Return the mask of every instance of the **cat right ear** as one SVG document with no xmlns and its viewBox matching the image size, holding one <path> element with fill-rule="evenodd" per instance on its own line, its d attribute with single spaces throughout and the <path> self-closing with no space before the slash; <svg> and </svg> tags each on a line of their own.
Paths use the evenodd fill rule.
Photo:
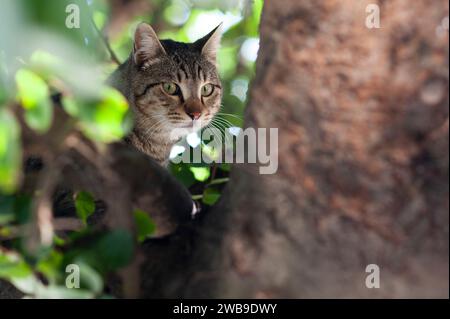
<svg viewBox="0 0 450 319">
<path fill-rule="evenodd" d="M 222 35 L 222 27 L 223 23 L 221 23 L 204 37 L 196 41 L 195 44 L 201 48 L 201 53 L 210 61 L 214 64 L 216 64 L 216 59 L 217 53 L 219 48 Z"/>
<path fill-rule="evenodd" d="M 133 56 L 135 64 L 139 66 L 142 66 L 146 64 L 150 64 L 154 61 L 160 56 L 166 53 L 155 32 L 151 26 L 145 23 L 140 23 L 137 28 L 135 33 L 134 42 Z"/>
</svg>

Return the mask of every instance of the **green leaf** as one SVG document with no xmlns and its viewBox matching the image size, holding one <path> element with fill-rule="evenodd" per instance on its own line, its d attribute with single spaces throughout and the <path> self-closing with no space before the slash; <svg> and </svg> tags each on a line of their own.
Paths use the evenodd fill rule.
<svg viewBox="0 0 450 319">
<path fill-rule="evenodd" d="M 7 193 L 10 193 L 14 191 L 18 184 L 21 171 L 21 157 L 20 134 L 20 128 L 14 116 L 7 110 L 3 108 L 0 108 L 0 189 Z"/>
<path fill-rule="evenodd" d="M 65 245 L 66 241 L 66 240 L 59 236 L 55 235 L 54 236 L 54 244 L 57 246 L 61 246 Z"/>
<path fill-rule="evenodd" d="M 39 284 L 35 290 L 35 297 L 41 299 L 90 299 L 95 297 L 94 292 L 88 290 L 82 289 L 70 289 L 66 287 L 53 285 L 45 286 Z"/>
<path fill-rule="evenodd" d="M 14 195 L 0 195 L 0 225 L 5 224 L 12 221 L 16 221 L 18 224 L 22 224 L 26 223 L 29 219 L 31 212 L 31 198 L 29 195 L 19 194 Z"/>
<path fill-rule="evenodd" d="M 75 199 L 75 204 L 76 212 L 78 216 L 83 222 L 86 226 L 88 217 L 92 215 L 94 213 L 95 209 L 95 202 L 94 198 L 91 194 L 87 192 L 82 191 L 78 193 L 77 192 Z"/>
<path fill-rule="evenodd" d="M 80 117 L 82 106 L 72 97 L 65 96 L 62 101 L 63 107 L 67 113 L 74 117 Z"/>
<path fill-rule="evenodd" d="M 22 39 L 30 41 L 29 46 L 46 46 L 54 44 L 59 40 L 60 44 L 64 39 L 64 44 L 69 45 L 79 54 L 91 52 L 96 48 L 98 51 L 98 46 L 93 45 L 98 36 L 90 21 L 91 17 L 91 9 L 95 11 L 101 1 L 69 0 L 60 0 L 56 1 L 49 7 L 47 0 L 36 0 L 32 1 L 24 0 L 16 0 L 17 5 L 11 8 L 17 7 L 20 11 L 11 13 L 18 15 L 24 24 L 22 34 L 21 29 L 17 30 L 10 30 L 13 36 Z M 75 4 L 79 9 L 80 15 L 73 18 L 79 19 L 79 28 L 74 28 L 66 27 L 66 21 L 74 21 L 69 17 L 73 15 L 71 11 L 66 13 L 66 9 L 69 4 Z M 35 30 L 42 30 L 41 33 L 53 35 L 51 37 L 39 38 L 41 42 L 33 37 L 35 33 L 30 31 L 38 32 Z M 86 45 L 84 39 L 88 38 L 90 45 Z M 42 44 L 42 39 L 46 40 Z M 21 52 L 28 48 L 23 48 Z M 66 63 L 71 63 L 71 61 L 66 61 Z M 62 50 L 65 47 L 57 49 Z"/>
<path fill-rule="evenodd" d="M 16 74 L 16 82 L 18 90 L 18 97 L 25 110 L 25 121 L 31 128 L 41 133 L 46 132 L 50 127 L 53 115 L 52 104 L 50 99 L 49 88 L 43 79 L 35 73 L 26 69 L 19 69 Z"/>
<path fill-rule="evenodd" d="M 102 30 L 106 22 L 107 18 L 104 12 L 103 12 L 99 10 L 95 10 L 93 13 L 93 18 L 94 22 L 98 29 Z"/>
<path fill-rule="evenodd" d="M 9 223 L 14 220 L 14 196 L 4 196 L 0 195 L 0 226 Z"/>
<path fill-rule="evenodd" d="M 63 258 L 63 254 L 57 251 L 52 250 L 49 254 L 39 260 L 36 265 L 36 269 L 40 272 L 45 275 L 48 280 L 52 283 L 55 283 L 58 278 L 60 274 L 60 269 L 62 264 Z"/>
<path fill-rule="evenodd" d="M 220 145 L 217 144 L 218 140 L 217 142 L 216 138 L 213 138 L 212 141 L 207 142 L 209 143 L 202 143 L 201 145 L 201 149 L 203 153 L 203 156 L 208 156 L 210 160 L 217 161 L 220 155 Z"/>
<path fill-rule="evenodd" d="M 31 268 L 24 262 L 20 256 L 12 253 L 7 253 L 0 251 L 0 278 L 4 278 L 10 280 L 14 278 L 24 278 L 30 276 L 32 272 Z"/>
<path fill-rule="evenodd" d="M 156 228 L 156 226 L 152 219 L 150 218 L 149 214 L 141 210 L 137 209 L 134 212 L 134 215 L 135 221 L 137 228 L 137 232 L 138 240 L 139 242 L 143 242 L 146 238 L 150 237 L 155 232 Z"/>
<path fill-rule="evenodd" d="M 20 224 L 24 224 L 28 222 L 30 219 L 32 215 L 32 198 L 30 195 L 24 194 L 17 194 L 15 196 L 14 209 L 16 221 Z"/>
<path fill-rule="evenodd" d="M 89 138 L 102 142 L 108 143 L 119 140 L 132 128 L 132 120 L 129 113 L 128 104 L 124 96 L 118 91 L 109 87 L 105 87 L 100 93 L 98 99 L 84 100 L 78 100 L 67 96 L 63 98 L 63 108 L 71 115 L 79 119 L 82 128 L 84 132 Z"/>
<path fill-rule="evenodd" d="M 75 260 L 75 264 L 79 266 L 80 270 L 80 277 L 81 285 L 86 288 L 90 291 L 96 294 L 102 293 L 103 289 L 103 280 L 101 276 L 96 270 L 86 263 L 80 260 Z"/>
<path fill-rule="evenodd" d="M 189 167 L 190 171 L 193 173 L 196 180 L 199 181 L 203 182 L 207 180 L 210 176 L 210 171 L 209 167 Z"/>
<path fill-rule="evenodd" d="M 228 163 L 223 163 L 219 166 L 219 170 L 220 168 L 221 170 L 226 172 L 230 172 L 231 168 L 231 165 Z"/>
<path fill-rule="evenodd" d="M 11 91 L 7 89 L 8 85 L 7 86 L 8 72 L 9 74 L 8 69 L 6 62 L 6 56 L 5 52 L 0 50 L 0 107 L 9 99 L 9 95 L 8 92 Z"/>
<path fill-rule="evenodd" d="M 103 288 L 103 283 L 101 279 L 94 271 L 85 265 L 80 265 L 80 269 L 81 281 L 91 290 L 75 289 L 71 289 L 61 286 L 55 286 L 53 282 L 56 276 L 57 269 L 60 265 L 62 258 L 62 254 L 54 252 L 50 254 L 48 259 L 42 261 L 37 264 L 37 269 L 47 276 L 51 273 L 50 279 L 51 279 L 50 285 L 44 286 L 34 274 L 30 266 L 18 255 L 14 253 L 7 253 L 0 251 L 0 278 L 6 279 L 20 291 L 33 297 L 42 298 L 90 298 L 94 297 L 94 293 L 100 293 Z"/>
<path fill-rule="evenodd" d="M 220 178 L 212 180 L 208 185 L 208 186 L 212 185 L 216 185 L 221 184 L 228 183 L 229 179 L 230 178 L 226 177 L 224 178 Z"/>
<path fill-rule="evenodd" d="M 194 184 L 196 180 L 194 175 L 190 169 L 189 165 L 182 163 L 177 164 L 171 163 L 170 166 L 170 170 L 171 172 L 176 178 L 179 181 L 187 188 Z"/>
<path fill-rule="evenodd" d="M 108 270 L 114 270 L 125 266 L 131 261 L 133 254 L 134 247 L 133 242 L 133 238 L 129 232 L 125 230 L 119 229 L 110 232 L 102 237 L 97 244 L 95 250 L 99 259 L 101 260 L 103 266 Z"/>
<path fill-rule="evenodd" d="M 65 65 L 64 60 L 57 56 L 47 51 L 40 49 L 36 49 L 32 54 L 29 60 L 30 64 L 30 68 L 40 75 L 44 80 L 48 80 L 56 76 L 64 79 L 62 69 L 63 71 Z"/>
<path fill-rule="evenodd" d="M 204 191 L 202 200 L 204 204 L 209 205 L 211 206 L 217 202 L 221 195 L 219 191 L 213 188 L 208 188 Z"/>
<path fill-rule="evenodd" d="M 6 102 L 7 98 L 6 90 L 5 89 L 2 85 L 1 81 L 1 77 L 0 80 L 0 106 L 1 108 L 2 104 Z"/>
<path fill-rule="evenodd" d="M 7 237 L 11 236 L 12 232 L 12 231 L 11 227 L 5 226 L 0 226 L 0 240 L 3 237 Z"/>
</svg>

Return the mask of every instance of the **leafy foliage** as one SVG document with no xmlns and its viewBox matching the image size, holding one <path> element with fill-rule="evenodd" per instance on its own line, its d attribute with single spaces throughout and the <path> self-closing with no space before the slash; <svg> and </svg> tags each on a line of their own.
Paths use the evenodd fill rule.
<svg viewBox="0 0 450 319">
<path fill-rule="evenodd" d="M 123 24 L 108 38 L 112 49 L 122 62 L 127 58 L 132 47 L 132 33 L 138 22 L 145 21 L 153 24 L 161 37 L 187 42 L 195 40 L 223 21 L 225 30 L 218 60 L 224 91 L 223 106 L 214 125 L 223 131 L 231 127 L 241 127 L 247 90 L 254 73 L 254 60 L 257 49 L 258 25 L 263 0 L 241 2 L 212 0 L 190 2 L 182 0 L 147 1 L 151 9 L 144 12 L 136 12 L 124 2 L 113 2 L 123 7 L 113 9 L 107 0 L 60 0 L 49 6 L 45 0 L 5 0 L 0 11 L 0 129 L 0 279 L 7 280 L 26 296 L 40 298 L 104 298 L 105 277 L 111 272 L 128 265 L 133 256 L 135 242 L 143 242 L 155 233 L 157 227 L 147 213 L 138 209 L 133 212 L 138 238 L 124 229 L 101 231 L 91 228 L 88 219 L 99 209 L 92 194 L 80 189 L 73 198 L 74 213 L 81 221 L 84 227 L 54 237 L 51 245 L 32 251 L 27 248 L 27 239 L 23 230 L 31 223 L 36 197 L 42 190 L 30 192 L 22 185 L 23 157 L 21 124 L 16 116 L 18 108 L 22 110 L 27 127 L 43 136 L 52 127 L 57 108 L 62 108 L 71 118 L 70 124 L 82 131 L 86 137 L 98 143 L 109 143 L 122 139 L 132 127 L 132 118 L 126 99 L 116 90 L 104 84 L 106 78 L 116 66 L 112 61 L 103 38 L 98 31 L 116 23 Z M 219 200 L 223 186 L 228 182 L 229 165 L 216 163 L 172 164 L 169 168 L 173 175 L 190 190 L 194 199 L 200 200 L 204 206 L 213 205 Z M 177 146 L 187 150 L 200 149 L 211 158 L 215 157 L 214 150 L 197 136 L 192 135 Z M 82 275 L 79 289 L 66 288 L 67 268 L 71 264 L 77 265 Z M 75 3 L 80 9 L 80 28 L 66 28 L 67 14 L 66 7 Z M 128 10 L 130 14 L 125 24 L 113 13 Z"/>
<path fill-rule="evenodd" d="M 48 85 L 44 81 L 38 74 L 26 69 L 19 69 L 16 73 L 16 80 L 19 100 L 26 111 L 25 116 L 25 120 L 29 126 L 39 132 L 45 132 L 50 127 L 52 119 L 52 109 Z"/>
<path fill-rule="evenodd" d="M 138 209 L 134 211 L 134 214 L 135 222 L 137 229 L 138 242 L 142 242 L 149 237 L 154 233 L 156 229 L 156 225 L 155 224 L 152 220 L 147 213 L 141 210 Z"/>
<path fill-rule="evenodd" d="M 71 115 L 80 120 L 80 125 L 85 134 L 92 139 L 106 143 L 118 140 L 124 136 L 128 132 L 132 125 L 130 116 L 128 118 L 128 105 L 125 98 L 116 90 L 109 87 L 102 88 L 101 95 L 93 99 L 77 101 L 74 97 L 64 97 L 63 102 L 64 109 Z"/>
<path fill-rule="evenodd" d="M 0 108 L 0 189 L 8 193 L 14 190 L 19 182 L 20 170 L 21 149 L 20 144 L 20 130 L 17 121 L 13 116 L 10 111 L 4 108 Z"/>
<path fill-rule="evenodd" d="M 95 210 L 95 202 L 93 197 L 90 193 L 82 191 L 76 195 L 75 200 L 75 206 L 78 217 L 82 220 L 85 225 L 87 224 L 87 218 L 93 214 Z"/>
</svg>

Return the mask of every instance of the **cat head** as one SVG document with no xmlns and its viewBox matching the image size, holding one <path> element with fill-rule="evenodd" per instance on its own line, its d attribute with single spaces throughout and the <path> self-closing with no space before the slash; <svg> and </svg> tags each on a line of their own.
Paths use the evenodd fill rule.
<svg viewBox="0 0 450 319">
<path fill-rule="evenodd" d="M 132 57 L 132 77 L 131 89 L 133 93 L 136 121 L 138 125 L 144 126 L 153 125 L 153 130 L 166 133 L 183 130 L 187 132 L 198 129 L 208 124 L 220 109 L 222 94 L 222 89 L 216 64 L 216 56 L 220 44 L 221 32 L 221 24 L 204 37 L 193 43 L 182 43 L 170 40 L 159 40 L 151 26 L 142 22 L 136 29 Z M 176 133 L 174 138 L 181 138 Z"/>
</svg>

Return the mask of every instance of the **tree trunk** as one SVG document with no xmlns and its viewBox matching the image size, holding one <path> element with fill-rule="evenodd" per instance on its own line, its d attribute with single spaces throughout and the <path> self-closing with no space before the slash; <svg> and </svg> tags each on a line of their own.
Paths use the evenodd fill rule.
<svg viewBox="0 0 450 319">
<path fill-rule="evenodd" d="M 144 297 L 231 297 L 235 298 L 384 297 L 394 298 L 415 297 L 448 297 L 449 285 L 448 255 L 449 249 L 448 152 L 448 30 L 440 23 L 448 14 L 448 2 L 443 0 L 337 1 L 266 0 L 262 19 L 260 53 L 246 116 L 246 127 L 279 129 L 279 168 L 275 175 L 260 175 L 256 164 L 234 165 L 228 188 L 218 205 L 210 210 L 195 227 L 187 227 L 176 237 L 153 242 L 144 247 L 145 254 L 143 292 Z M 366 28 L 366 5 L 376 3 L 380 6 L 381 28 Z M 377 264 L 380 270 L 380 289 L 368 289 L 365 284 L 368 264 Z"/>
</svg>

